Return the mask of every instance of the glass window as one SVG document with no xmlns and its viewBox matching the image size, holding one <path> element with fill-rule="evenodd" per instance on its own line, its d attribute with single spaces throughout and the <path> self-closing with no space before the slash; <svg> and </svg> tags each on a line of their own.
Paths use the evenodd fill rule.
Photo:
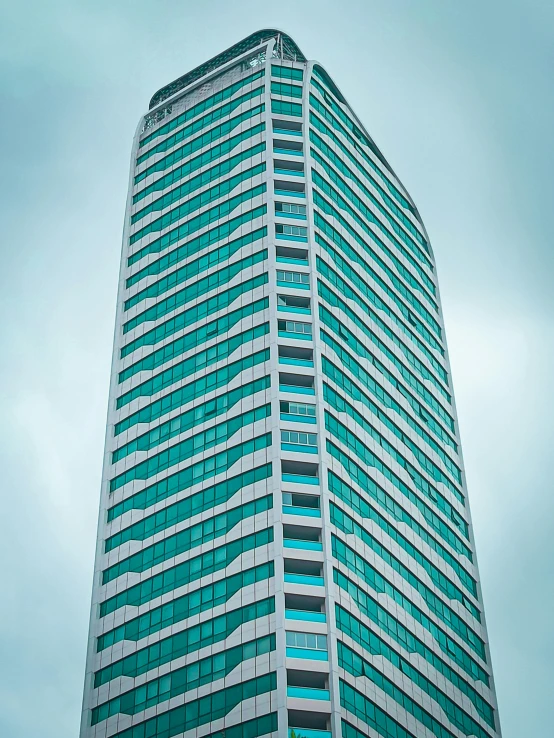
<svg viewBox="0 0 554 738">
<path fill-rule="evenodd" d="M 226 544 L 205 553 L 189 559 L 156 575 L 144 579 L 138 584 L 132 586 L 101 602 L 99 616 L 103 617 L 126 605 L 138 606 L 184 585 L 197 580 L 203 576 L 223 570 L 239 556 L 246 552 L 273 542 L 273 528 L 270 527 Z"/>
<path fill-rule="evenodd" d="M 281 441 L 284 443 L 289 443 L 297 445 L 317 446 L 317 434 L 293 431 L 289 431 L 281 430 Z"/>
<path fill-rule="evenodd" d="M 280 412 L 288 414 L 316 417 L 316 406 L 312 404 L 284 401 L 280 401 Z"/>
<path fill-rule="evenodd" d="M 306 206 L 292 203 L 276 202 L 275 205 L 275 213 L 285 213 L 289 214 L 305 216 L 306 214 Z"/>
<path fill-rule="evenodd" d="M 284 79 L 302 81 L 303 79 L 303 70 L 297 68 L 280 65 L 272 64 L 271 68 L 271 72 L 272 76 L 280 77 L 280 78 Z"/>
<path fill-rule="evenodd" d="M 304 648 L 326 651 L 327 649 L 327 637 L 324 635 L 315 634 L 300 632 L 286 631 L 286 645 L 291 647 Z"/>
<path fill-rule="evenodd" d="M 307 227 L 289 225 L 285 224 L 281 224 L 277 223 L 275 226 L 276 232 L 278 234 L 294 236 L 303 238 L 307 238 Z"/>
<path fill-rule="evenodd" d="M 272 113 L 278 114 L 287 115 L 298 117 L 302 117 L 302 106 L 303 105 L 286 101 L 274 99 L 272 97 L 271 104 L 271 109 Z"/>
<path fill-rule="evenodd" d="M 307 323 L 292 321 L 278 320 L 278 330 L 287 332 L 291 333 L 295 333 L 312 336 L 312 329 L 311 324 Z"/>
<path fill-rule="evenodd" d="M 181 146 L 175 149 L 167 155 L 145 169 L 135 176 L 134 183 L 136 184 L 145 179 L 150 175 L 156 172 L 163 171 L 179 161 L 189 158 L 191 154 L 197 151 L 211 143 L 223 137 L 232 131 L 242 123 L 257 115 L 261 115 L 265 109 L 265 105 L 261 104 L 250 109 L 213 128 Z M 294 106 L 300 108 L 300 113 L 286 113 L 294 115 L 301 115 L 301 106 L 294 103 L 282 102 L 281 105 L 288 106 Z"/>
<path fill-rule="evenodd" d="M 284 282 L 292 284 L 290 285 L 298 284 L 302 284 L 309 285 L 310 281 L 309 274 L 305 273 L 292 272 L 281 270 L 277 270 L 277 282 Z"/>
<path fill-rule="evenodd" d="M 273 81 L 271 83 L 271 93 L 277 95 L 295 98 L 302 98 L 303 90 L 302 86 L 279 82 Z M 277 102 L 276 100 L 272 100 L 272 102 Z"/>
</svg>

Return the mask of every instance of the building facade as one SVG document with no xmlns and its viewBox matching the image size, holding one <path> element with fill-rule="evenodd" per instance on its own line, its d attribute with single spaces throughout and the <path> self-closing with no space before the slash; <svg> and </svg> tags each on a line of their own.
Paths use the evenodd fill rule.
<svg viewBox="0 0 554 738">
<path fill-rule="evenodd" d="M 81 733 L 81 738 L 286 738 L 464 738 L 498 738 L 500 732 L 434 260 L 424 225 L 410 197 L 323 67 L 306 59 L 288 35 L 264 29 L 155 93 L 134 139 L 123 244 Z"/>
</svg>

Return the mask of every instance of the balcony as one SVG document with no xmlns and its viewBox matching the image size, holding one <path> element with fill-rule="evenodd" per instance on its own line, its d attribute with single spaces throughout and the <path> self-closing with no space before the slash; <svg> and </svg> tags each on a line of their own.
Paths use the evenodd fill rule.
<svg viewBox="0 0 554 738">
<path fill-rule="evenodd" d="M 315 389 L 312 387 L 301 387 L 296 385 L 280 384 L 278 389 L 283 392 L 290 392 L 308 395 L 315 395 Z"/>
<path fill-rule="evenodd" d="M 321 634 L 290 631 L 286 630 L 286 657 L 322 661 L 328 661 L 327 640 L 327 636 Z"/>
<path fill-rule="evenodd" d="M 303 143 L 299 141 L 280 139 L 273 139 L 273 150 L 274 154 L 297 156 L 303 156 Z"/>
<path fill-rule="evenodd" d="M 299 484 L 319 485 L 319 477 L 299 474 L 287 473 L 282 473 L 282 481 L 290 483 Z"/>
<path fill-rule="evenodd" d="M 279 385 L 280 391 L 287 392 L 291 392 L 309 395 L 315 395 L 314 377 L 309 375 L 283 373 L 279 373 Z"/>
<path fill-rule="evenodd" d="M 290 356 L 285 356 L 279 355 L 279 363 L 287 365 L 305 367 L 309 368 L 313 368 L 314 364 L 313 360 L 309 359 L 303 359 Z"/>
<path fill-rule="evenodd" d="M 307 236 L 307 228 L 303 226 L 298 226 L 279 223 L 276 223 L 275 230 L 276 238 L 283 240 L 296 241 L 306 243 L 308 239 Z"/>
<path fill-rule="evenodd" d="M 291 320 L 287 319 L 278 319 L 278 336 L 281 338 L 286 338 L 296 340 L 302 340 L 313 341 L 311 323 Z M 288 311 L 292 310 L 287 307 L 283 308 Z M 279 305 L 278 310 L 284 309 Z M 303 311 L 309 313 L 309 308 L 307 311 Z M 297 312 L 301 312 L 299 309 Z"/>
<path fill-rule="evenodd" d="M 309 445 L 297 443 L 289 443 L 285 442 L 281 444 L 281 450 L 290 452 L 301 453 L 318 454 L 318 449 L 317 445 Z"/>
<path fill-rule="evenodd" d="M 291 121 L 283 119 L 273 119 L 272 126 L 274 134 L 302 136 L 302 123 L 295 121 Z"/>
<path fill-rule="evenodd" d="M 330 700 L 330 691 L 325 689 L 317 689 L 306 687 L 287 686 L 287 697 L 296 698 L 322 700 L 326 701 Z"/>
<path fill-rule="evenodd" d="M 275 159 L 274 162 L 274 170 L 275 174 L 279 174 L 287 176 L 291 176 L 304 177 L 304 166 L 303 162 Z M 275 184 L 277 187 L 277 182 Z"/>
<path fill-rule="evenodd" d="M 284 546 L 290 548 L 309 551 L 322 551 L 323 549 L 322 543 L 318 541 L 311 541 L 295 539 L 284 539 Z"/>
<path fill-rule="evenodd" d="M 285 482 L 306 484 L 315 485 L 319 485 L 318 465 L 314 463 L 300 461 L 286 460 L 282 460 L 281 464 L 282 480 Z"/>
<path fill-rule="evenodd" d="M 289 514 L 302 516 L 314 518 L 321 518 L 321 512 L 319 508 L 303 507 L 299 506 L 287 505 L 283 505 L 282 509 L 284 514 Z"/>
<path fill-rule="evenodd" d="M 284 523 L 283 528 L 284 545 L 285 547 L 308 551 L 323 551 L 321 537 L 321 527 Z"/>
<path fill-rule="evenodd" d="M 316 424 L 316 418 L 313 416 L 308 416 L 286 413 L 280 413 L 280 419 L 284 421 L 297 422 L 309 424 Z"/>
<path fill-rule="evenodd" d="M 288 619 L 306 622 L 321 623 L 326 623 L 326 612 L 318 612 L 306 610 L 285 609 L 285 618 Z"/>
<path fill-rule="evenodd" d="M 323 567 L 321 562 L 298 559 L 284 558 L 284 581 L 291 584 L 299 584 L 305 586 L 324 586 Z"/>
<path fill-rule="evenodd" d="M 284 513 L 314 518 L 321 518 L 320 499 L 318 495 L 300 494 L 288 492 L 283 492 L 282 495 Z"/>
<path fill-rule="evenodd" d="M 311 310 L 310 299 L 304 296 L 288 295 L 277 295 L 277 301 L 278 311 L 285 312 L 307 315 L 311 315 Z M 290 284 L 289 287 L 293 287 L 295 285 Z"/>
<path fill-rule="evenodd" d="M 309 283 L 302 283 L 298 282 L 292 283 L 285 281 L 277 279 L 277 286 L 283 288 L 290 288 L 306 290 L 310 289 Z"/>
<path fill-rule="evenodd" d="M 296 346 L 279 345 L 279 363 L 313 368 L 314 364 L 313 357 L 313 349 Z"/>
<path fill-rule="evenodd" d="M 282 181 L 276 180 L 274 183 L 274 190 L 275 194 L 283 196 L 301 198 L 305 198 L 305 186 L 303 183 L 291 181 Z"/>
<path fill-rule="evenodd" d="M 288 583 L 295 584 L 299 584 L 309 586 L 324 586 L 324 577 L 322 576 L 305 575 L 301 574 L 289 573 L 285 572 L 284 577 L 284 581 Z"/>
<path fill-rule="evenodd" d="M 295 620 L 304 622 L 319 623 L 323 624 L 326 623 L 325 603 L 325 599 L 322 597 L 291 593 L 285 593 L 285 617 L 290 620 Z M 308 686 L 314 686 L 313 684 Z"/>
<path fill-rule="evenodd" d="M 319 711 L 290 709 L 288 711 L 288 726 L 289 724 L 288 738 L 332 738 L 332 732 L 329 723 L 329 707 L 323 703 Z M 292 672 L 288 671 L 288 675 Z"/>
<path fill-rule="evenodd" d="M 286 649 L 286 656 L 290 658 L 296 658 L 309 660 L 328 661 L 328 652 L 325 650 L 320 650 L 307 648 L 287 646 Z"/>
<path fill-rule="evenodd" d="M 293 212 L 279 211 L 275 213 L 280 217 L 282 217 L 300 220 L 306 220 L 307 218 L 305 214 L 297 213 L 299 212 Z"/>
<path fill-rule="evenodd" d="M 297 306 L 290 304 L 286 304 L 278 303 L 278 311 L 282 312 L 286 312 L 305 315 L 311 315 L 311 311 L 309 307 L 305 307 Z M 295 338 L 299 336 L 297 336 L 291 336 Z"/>
<path fill-rule="evenodd" d="M 308 258 L 308 251 L 304 249 L 300 249 L 292 247 L 282 246 L 278 245 L 276 248 L 276 258 L 277 262 L 301 266 L 308 266 L 309 263 Z"/>
</svg>

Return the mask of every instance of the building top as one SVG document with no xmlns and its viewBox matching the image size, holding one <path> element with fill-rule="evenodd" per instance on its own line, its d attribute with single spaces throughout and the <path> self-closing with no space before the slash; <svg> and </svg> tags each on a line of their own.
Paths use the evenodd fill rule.
<svg viewBox="0 0 554 738">
<path fill-rule="evenodd" d="M 246 52 L 273 38 L 277 39 L 282 49 L 282 56 L 295 61 L 306 62 L 306 58 L 293 40 L 287 35 L 276 29 L 263 29 L 251 35 L 184 75 L 157 91 L 150 100 L 149 109 L 154 108 L 162 102 L 207 74 Z"/>
</svg>

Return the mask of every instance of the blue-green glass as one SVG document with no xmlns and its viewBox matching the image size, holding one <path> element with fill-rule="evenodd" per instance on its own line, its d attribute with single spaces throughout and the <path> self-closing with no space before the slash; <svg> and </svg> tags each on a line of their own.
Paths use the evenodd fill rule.
<svg viewBox="0 0 554 738">
<path fill-rule="evenodd" d="M 134 224 L 149 214 L 158 212 L 168 207 L 199 189 L 231 172 L 236 167 L 243 162 L 265 152 L 265 143 L 263 142 L 225 159 L 216 165 L 196 176 L 189 179 L 184 183 L 167 192 L 133 214 L 131 218 L 131 224 Z"/>
<path fill-rule="evenodd" d="M 384 242 L 368 224 L 372 223 L 376 226 L 377 219 L 352 190 L 340 178 L 335 177 L 338 190 L 334 187 L 313 168 L 311 172 L 313 182 L 319 193 L 324 195 L 331 199 L 339 209 L 351 217 L 354 222 L 376 243 L 383 252 L 389 251 Z M 407 248 L 387 233 L 388 238 L 395 244 L 398 251 L 411 266 L 431 296 L 436 295 L 436 288 L 433 281 L 426 271 L 426 266 L 420 263 Z M 328 165 L 322 164 L 323 168 L 331 171 Z M 348 199 L 353 204 L 349 204 Z"/>
<path fill-rule="evenodd" d="M 240 626 L 264 616 L 267 616 L 275 611 L 274 596 L 246 605 L 180 631 L 144 648 L 138 650 L 128 656 L 118 660 L 95 672 L 94 683 L 95 688 L 121 676 L 134 678 L 173 660 L 226 639 Z"/>
<path fill-rule="evenodd" d="M 125 623 L 103 633 L 97 640 L 97 651 L 99 652 L 121 641 L 138 641 L 200 613 L 226 603 L 230 598 L 244 587 L 259 582 L 266 581 L 269 589 L 269 579 L 274 576 L 274 562 L 268 562 L 245 570 L 194 590 L 187 594 L 173 599 L 137 617 L 128 619 Z"/>
<path fill-rule="evenodd" d="M 109 507 L 107 516 L 108 522 L 131 510 L 138 509 L 143 510 L 160 501 L 168 498 L 179 492 L 209 479 L 220 473 L 226 472 L 245 456 L 267 448 L 271 445 L 272 438 L 271 433 L 266 433 L 249 440 L 230 447 L 165 478 Z"/>
<path fill-rule="evenodd" d="M 398 523 L 406 525 L 445 561 L 458 576 L 461 583 L 473 597 L 477 599 L 477 587 L 476 582 L 461 564 L 458 558 L 454 556 L 409 514 L 389 495 L 371 480 L 369 476 L 357 476 L 357 481 L 360 488 Z M 419 561 L 420 555 L 414 548 L 411 542 L 384 518 L 371 504 L 344 481 L 331 471 L 328 471 L 328 484 L 330 492 L 336 497 L 344 502 L 356 513 L 364 519 L 370 520 L 377 524 L 384 532 L 415 558 Z M 426 558 L 421 564 L 427 569 Z M 423 513 L 429 514 L 430 510 L 424 508 Z M 467 606 L 464 596 L 462 594 L 464 605 Z M 335 457 L 339 456 L 335 453 L 331 454 Z"/>
<path fill-rule="evenodd" d="M 417 669 L 397 651 L 340 605 L 335 606 L 337 627 L 371 655 L 384 657 L 397 669 L 409 678 L 422 690 L 438 703 L 448 719 L 467 735 L 473 735 L 488 738 L 488 735 L 470 715 L 462 709 L 460 705 L 438 688 L 434 682 Z M 483 719 L 494 729 L 494 710 L 459 676 L 454 685 L 468 696 Z M 347 669 L 354 675 L 372 677 L 374 667 L 368 669 L 359 662 L 363 659 L 358 655 L 356 660 L 349 654 Z M 344 650 L 345 645 L 341 644 Z"/>
<path fill-rule="evenodd" d="M 375 468 L 396 487 L 401 490 L 404 485 L 399 476 L 395 473 L 354 434 L 343 424 L 327 411 L 325 411 L 325 426 L 327 431 L 355 454 L 364 465 Z M 449 519 L 457 526 L 460 533 L 469 541 L 469 531 L 467 523 L 461 516 L 445 496 L 429 485 L 421 484 L 417 488 L 424 495 Z"/>
<path fill-rule="evenodd" d="M 151 175 L 165 170 L 182 160 L 190 157 L 193 153 L 228 134 L 245 121 L 263 113 L 266 105 L 262 104 L 254 107 L 240 114 L 220 125 L 210 129 L 209 131 L 175 149 L 169 154 L 148 167 L 134 177 L 134 183 L 135 185 L 142 181 Z"/>
<path fill-rule="evenodd" d="M 348 535 L 354 535 L 370 548 L 417 590 L 425 600 L 430 599 L 432 607 L 441 609 L 440 599 L 435 596 L 412 571 L 408 570 L 400 561 L 373 536 L 361 526 L 349 515 L 340 509 L 335 503 L 330 502 L 330 519 L 337 529 Z M 439 590 L 451 600 L 460 602 L 476 620 L 481 621 L 480 612 L 453 582 L 440 571 L 428 558 L 423 556 L 405 537 L 400 534 L 377 513 L 373 512 L 370 519 L 378 524 L 380 528 L 423 568 L 435 586 Z"/>
<path fill-rule="evenodd" d="M 341 310 L 350 320 L 370 341 L 393 364 L 410 388 L 414 389 L 430 408 L 438 415 L 454 430 L 454 421 L 452 417 L 444 407 L 426 387 L 417 375 L 406 366 L 370 328 L 357 315 L 348 305 L 345 301 L 320 280 L 318 280 L 318 292 L 326 304 L 333 308 Z M 356 346 L 358 355 L 370 360 L 387 379 L 394 376 L 354 335 L 346 326 L 344 321 L 340 321 L 321 303 L 319 307 L 320 320 L 345 342 L 351 347 Z M 402 384 L 395 378 L 390 382 L 393 386 Z M 450 395 L 443 389 L 442 395 L 446 394 L 450 403 Z"/>
<path fill-rule="evenodd" d="M 223 678 L 244 661 L 275 650 L 275 633 L 220 652 L 213 656 L 209 656 L 196 662 L 175 670 L 164 676 L 150 680 L 141 686 L 123 693 L 121 695 L 99 705 L 92 710 L 91 724 L 94 725 L 116 714 L 124 714 L 133 715 L 148 708 L 206 684 Z"/>
<path fill-rule="evenodd" d="M 187 159 L 186 163 L 173 169 L 133 195 L 132 203 L 135 204 L 149 195 L 166 189 L 206 165 L 230 153 L 237 146 L 243 142 L 265 131 L 265 123 L 259 123 L 234 136 L 227 138 L 222 142 L 208 149 L 198 156 Z M 226 168 L 228 162 L 234 166 L 238 162 L 235 157 L 230 157 L 220 164 Z M 246 159 L 250 156 L 251 149 L 247 149 L 241 154 L 237 154 L 237 158 L 243 155 Z M 265 143 L 261 143 L 263 150 L 265 150 Z"/>
<path fill-rule="evenodd" d="M 272 95 L 276 95 L 289 97 L 296 98 L 302 98 L 303 90 L 301 86 L 285 83 L 273 81 L 271 83 L 271 91 Z"/>
<path fill-rule="evenodd" d="M 238 557 L 244 553 L 273 542 L 273 528 L 270 527 L 231 542 L 187 560 L 158 574 L 143 580 L 139 583 L 124 590 L 100 603 L 99 617 L 104 617 L 124 606 L 139 606 L 160 596 L 215 572 L 223 570 Z"/>
<path fill-rule="evenodd" d="M 142 396 L 151 396 L 164 389 L 221 360 L 229 357 L 242 346 L 268 334 L 269 330 L 269 323 L 267 322 L 242 332 L 228 339 L 219 342 L 208 349 L 196 352 L 193 356 L 170 367 L 119 396 L 116 402 L 116 408 L 120 409 L 133 400 Z M 115 427 L 120 427 L 118 423 Z"/>
<path fill-rule="evenodd" d="M 238 492 L 255 483 L 270 478 L 272 473 L 272 464 L 265 464 L 206 488 L 158 511 L 124 528 L 106 539 L 104 550 L 108 552 L 128 541 L 135 540 L 143 541 L 161 531 L 231 500 Z"/>
<path fill-rule="evenodd" d="M 263 183 L 230 198 L 183 223 L 129 256 L 127 262 L 131 266 L 150 254 L 159 253 L 184 238 L 189 236 L 213 222 L 225 217 L 242 204 L 264 194 L 266 190 L 266 184 Z M 226 233 L 232 233 L 229 229 Z"/>
<path fill-rule="evenodd" d="M 246 237 L 239 238 L 209 252 L 198 258 L 188 262 L 183 266 L 138 292 L 134 296 L 127 299 L 124 304 L 125 311 L 144 300 L 149 298 L 156 297 L 184 282 L 223 262 L 230 260 L 234 254 L 245 246 L 256 242 L 264 238 L 267 234 L 267 228 L 263 227 L 252 232 Z"/>
<path fill-rule="evenodd" d="M 356 150 L 373 171 L 379 175 L 395 198 L 402 207 L 416 217 L 418 217 L 414 207 L 400 191 L 385 172 L 371 159 L 360 145 L 362 143 L 372 150 L 383 164 L 379 151 L 375 149 L 372 143 L 352 121 L 342 109 L 330 96 L 326 95 L 324 90 L 318 82 L 312 78 L 312 87 L 317 90 L 331 109 L 331 112 L 320 102 L 314 94 L 310 92 L 310 105 L 324 118 L 331 123 L 334 129 L 339 131 L 344 137 Z"/>
<path fill-rule="evenodd" d="M 369 171 L 356 156 L 355 157 L 342 142 L 340 138 L 312 112 L 310 112 L 310 122 L 313 127 L 328 137 L 338 150 L 350 163 L 354 165 L 363 176 L 377 191 L 388 208 L 401 222 L 404 226 L 416 239 L 422 246 L 427 242 L 414 223 L 392 199 L 378 181 L 371 175 Z M 323 142 L 322 138 L 315 134 L 320 141 Z M 372 169 L 379 171 L 373 164 Z"/>
<path fill-rule="evenodd" d="M 414 526 L 414 519 L 387 493 L 365 472 L 367 465 L 363 459 L 363 468 L 347 455 L 336 445 L 328 439 L 326 443 L 327 450 L 342 466 L 352 481 L 356 483 L 360 488 L 398 520 L 409 525 L 425 540 L 425 530 Z M 394 485 L 406 499 L 414 505 L 425 521 L 433 531 L 455 551 L 469 560 L 473 561 L 471 550 L 449 524 L 438 514 L 436 510 L 425 502 L 409 487 L 398 478 L 394 478 Z"/>
<path fill-rule="evenodd" d="M 243 400 L 269 388 L 270 384 L 270 375 L 246 383 L 228 392 L 219 395 L 211 400 L 197 405 L 191 409 L 155 427 L 116 449 L 112 454 L 112 465 L 132 453 L 149 450 L 199 425 L 213 420 L 224 413 L 228 413 L 235 405 Z"/>
<path fill-rule="evenodd" d="M 143 137 L 138 144 L 140 149 L 156 138 L 164 136 L 179 127 L 184 123 L 229 98 L 244 87 L 265 76 L 265 70 L 261 69 L 210 96 L 203 99 L 151 133 Z"/>
<path fill-rule="evenodd" d="M 346 278 L 344 279 L 318 256 L 316 258 L 318 272 L 323 276 L 346 298 L 360 307 L 365 315 L 371 319 L 371 323 L 380 329 L 387 337 L 393 343 L 402 351 L 411 366 L 425 379 L 430 379 L 444 396 L 446 391 L 442 385 L 448 386 L 448 373 L 442 364 L 431 350 L 416 336 L 414 332 L 385 307 L 382 312 L 389 313 L 389 319 L 394 322 L 423 355 L 432 368 L 432 373 L 411 349 L 407 343 L 398 336 L 372 308 L 370 304 L 381 310 L 385 304 L 367 284 L 357 276 L 355 272 L 344 262 L 344 272 L 342 263 L 337 264 Z M 360 292 L 369 300 L 369 303 L 361 297 Z M 355 286 L 358 291 L 354 290 L 351 285 Z"/>
<path fill-rule="evenodd" d="M 225 290 L 168 320 L 143 334 L 122 347 L 120 351 L 121 358 L 128 356 L 142 346 L 152 346 L 164 340 L 175 333 L 192 325 L 223 309 L 231 306 L 233 302 L 241 296 L 267 284 L 268 276 L 267 272 L 247 280 L 232 288 Z M 226 317 L 233 314 L 228 313 Z"/>
<path fill-rule="evenodd" d="M 207 293 L 228 283 L 242 271 L 266 260 L 268 253 L 267 248 L 253 254 L 220 269 L 174 293 L 169 297 L 148 308 L 123 324 L 123 334 L 127 333 L 143 323 L 155 321 L 167 314 L 200 297 Z"/>
<path fill-rule="evenodd" d="M 393 396 L 366 371 L 357 360 L 326 332 L 322 330 L 321 335 L 322 340 L 335 354 L 342 364 L 355 378 L 363 386 L 375 397 L 381 406 L 392 410 L 418 434 L 440 456 L 446 455 L 443 444 L 449 446 L 457 455 L 459 447 L 453 438 L 415 398 L 411 393 L 401 392 L 402 396 L 409 404 L 417 421 L 395 400 Z M 426 430 L 428 429 L 442 442 L 438 445 Z"/>
<path fill-rule="evenodd" d="M 117 475 L 110 482 L 110 493 L 136 479 L 148 479 L 158 473 L 192 457 L 202 451 L 206 451 L 224 442 L 228 442 L 240 429 L 270 416 L 271 412 L 271 406 L 267 404 L 218 424 L 208 430 L 196 434 L 185 440 L 178 443 L 163 451 L 151 456 L 147 459 Z"/>
<path fill-rule="evenodd" d="M 270 356 L 269 348 L 250 355 L 244 358 L 226 365 L 220 369 L 207 374 L 195 381 L 181 387 L 173 392 L 133 413 L 114 425 L 114 437 L 138 423 L 150 423 L 179 407 L 227 384 L 246 369 L 256 366 L 269 360 Z"/>
<path fill-rule="evenodd" d="M 344 413 L 350 417 L 400 466 L 406 470 L 417 488 L 433 500 L 439 494 L 438 489 L 427 480 L 402 453 L 379 432 L 368 420 L 326 383 L 324 383 L 324 398 L 331 408 L 340 413 Z M 408 438 L 399 435 L 399 431 L 395 432 L 396 427 L 391 424 L 391 429 L 395 434 L 410 450 L 417 460 L 419 466 L 437 482 L 444 484 L 461 503 L 465 505 L 465 498 L 462 492 L 456 486 L 424 452 Z"/>
<path fill-rule="evenodd" d="M 210 722 L 222 719 L 244 700 L 254 699 L 259 695 L 266 695 L 277 688 L 276 672 L 272 672 L 211 693 L 201 698 L 189 701 L 183 705 L 161 713 L 122 731 L 112 734 L 111 738 L 171 738 Z M 217 731 L 205 738 L 257 738 L 277 729 L 277 712 Z"/>
<path fill-rule="evenodd" d="M 447 631 L 437 625 L 419 608 L 381 575 L 366 561 L 335 536 L 332 536 L 332 549 L 334 558 L 344 565 L 377 594 L 386 594 L 389 599 L 395 603 L 432 635 L 442 651 L 470 676 L 474 679 L 483 681 L 488 680 L 488 675 L 485 669 L 470 654 L 448 635 Z M 475 653 L 480 649 L 484 652 L 484 644 L 462 621 L 458 623 L 455 618 L 451 622 L 446 618 L 440 616 L 440 611 L 429 605 L 429 600 L 425 600 L 428 608 L 432 612 L 467 643 L 472 639 Z M 480 658 L 483 663 L 487 661 L 482 655 Z M 466 637 L 461 634 L 466 632 Z"/>
<path fill-rule="evenodd" d="M 445 677 L 458 689 L 468 696 L 481 715 L 487 715 L 492 719 L 492 709 L 481 696 L 478 690 L 464 677 L 459 675 L 457 670 L 451 667 L 446 660 L 438 655 L 376 601 L 353 582 L 336 569 L 333 570 L 334 581 L 340 589 L 350 596 L 344 601 L 347 605 L 350 597 L 361 613 L 395 642 L 402 649 L 408 653 L 418 655 L 434 669 Z M 337 616 L 337 627 L 341 628 L 342 620 Z M 446 658 L 450 658 L 450 654 L 446 654 Z M 377 629 L 372 628 L 372 633 Z"/>
<path fill-rule="evenodd" d="M 298 117 L 302 117 L 302 105 L 282 100 L 272 99 L 271 102 L 271 110 L 273 114 L 288 115 Z"/>
<path fill-rule="evenodd" d="M 387 197 L 387 204 L 396 210 L 395 214 L 401 221 L 404 227 L 400 226 L 395 219 L 359 177 L 347 166 L 339 155 L 312 129 L 310 133 L 310 140 L 319 150 L 325 159 L 332 163 L 336 170 L 352 181 L 381 214 L 385 219 L 396 235 L 414 254 L 419 255 L 425 264 L 429 261 L 426 255 L 428 251 L 427 244 L 408 218 L 393 204 L 391 199 Z M 376 186 L 381 195 L 385 197 L 384 192 L 375 180 L 365 173 L 370 179 L 372 185 Z M 347 149 L 340 145 L 340 153 L 345 154 Z M 389 230 L 383 226 L 383 232 L 389 235 Z M 320 164 L 322 159 L 318 156 L 317 160 Z M 356 161 L 354 157 L 349 157 L 352 161 Z M 416 236 L 414 240 L 410 234 Z M 407 234 L 404 228 L 409 231 Z"/>
<path fill-rule="evenodd" d="M 126 280 L 126 287 L 129 288 L 148 276 L 158 274 L 199 252 L 205 248 L 229 236 L 238 228 L 256 219 L 264 216 L 267 211 L 267 206 L 263 205 L 233 218 L 193 239 L 180 246 L 159 258 L 149 263 Z M 256 229 L 233 241 L 227 245 L 234 251 L 257 240 L 267 234 L 267 227 Z M 168 274 L 168 279 L 172 278 Z"/>
<path fill-rule="evenodd" d="M 345 255 L 349 255 L 348 261 L 316 232 L 316 240 L 333 260 L 337 266 L 339 273 L 345 277 L 365 297 L 379 310 L 384 313 L 401 328 L 403 332 L 413 340 L 415 344 L 438 369 L 438 371 L 444 371 L 443 364 L 436 364 L 436 356 L 427 349 L 420 340 L 419 335 L 442 359 L 445 354 L 442 344 L 435 336 L 404 304 L 365 261 L 358 256 L 355 251 L 346 244 Z M 379 285 L 392 300 L 399 309 L 404 320 L 397 315 L 378 294 L 360 275 L 359 269 L 351 267 L 352 263 L 362 266 L 371 277 L 373 282 Z M 420 334 L 415 337 L 414 333 Z"/>
<path fill-rule="evenodd" d="M 299 81 L 303 81 L 303 70 L 301 69 L 291 67 L 282 65 L 272 64 L 271 68 L 271 72 L 272 76 L 278 77 L 284 79 Z"/>
<path fill-rule="evenodd" d="M 413 294 L 416 300 L 414 290 L 421 295 L 432 308 L 438 313 L 438 304 L 428 292 L 416 275 L 412 273 L 389 247 L 371 231 L 366 230 L 369 240 L 362 237 L 358 232 L 342 214 L 340 204 L 337 208 L 317 190 L 313 189 L 313 197 L 316 215 L 320 209 L 319 215 L 324 222 L 317 225 L 325 231 L 327 236 L 331 236 L 336 243 L 341 244 L 334 237 L 328 228 L 332 227 L 322 218 L 321 212 L 335 220 L 341 228 L 369 257 L 373 261 L 383 269 L 392 282 L 394 273 L 391 269 L 387 268 L 381 254 L 385 255 L 396 272 L 409 287 L 401 292 L 406 299 L 408 294 Z M 399 291 L 398 282 L 393 282 Z M 371 242 L 377 247 L 372 249 Z"/>
<path fill-rule="evenodd" d="M 141 228 L 131 234 L 128 244 L 132 245 L 151 233 L 159 232 L 164 230 L 175 222 L 197 211 L 216 200 L 224 197 L 227 198 L 233 190 L 243 183 L 263 173 L 266 167 L 265 163 L 261 163 L 243 170 L 227 179 L 223 179 L 213 186 L 192 197 L 190 197 L 159 217 L 153 219 Z"/>
</svg>

